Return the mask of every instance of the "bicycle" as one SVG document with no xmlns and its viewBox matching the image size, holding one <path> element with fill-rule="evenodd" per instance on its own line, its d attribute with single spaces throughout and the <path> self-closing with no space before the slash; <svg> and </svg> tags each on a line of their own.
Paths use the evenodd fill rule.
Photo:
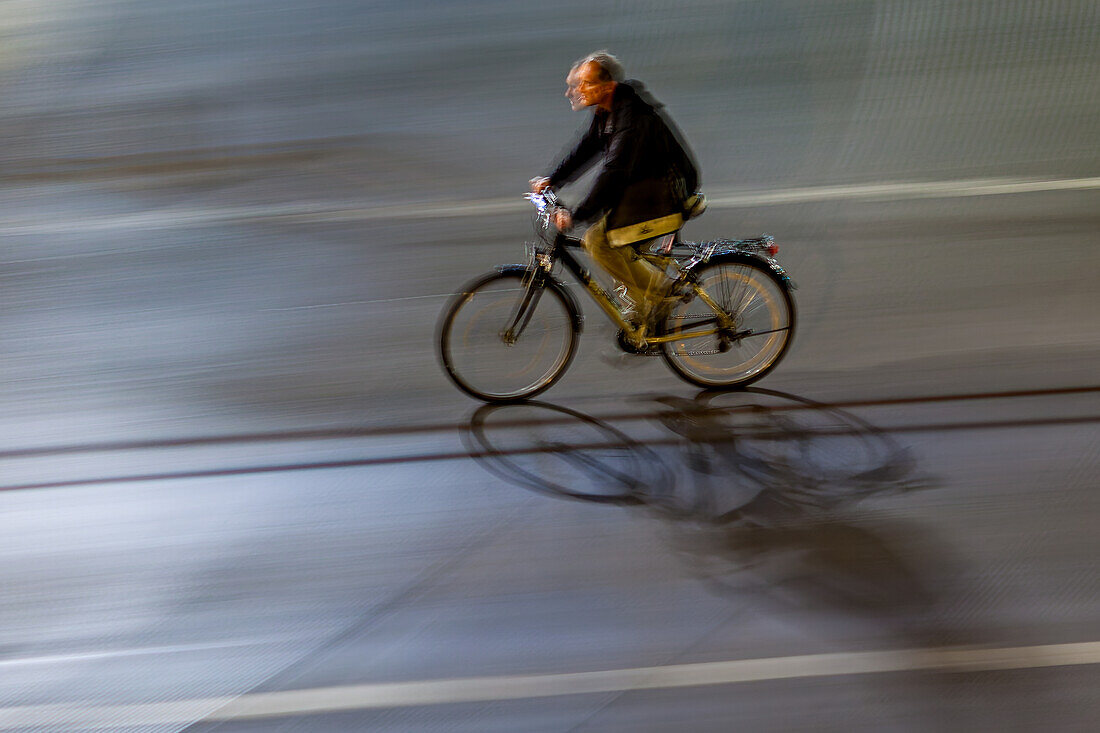
<svg viewBox="0 0 1100 733">
<path fill-rule="evenodd" d="M 774 258 L 778 248 L 771 236 L 737 240 L 721 239 L 700 243 L 681 241 L 677 232 L 632 245 L 637 255 L 665 274 L 669 281 L 654 315 L 647 324 L 632 323 L 616 300 L 568 250 L 582 246 L 579 240 L 556 230 L 551 220 L 559 201 L 551 190 L 524 195 L 536 208 L 534 227 L 540 241 L 528 244 L 528 262 L 498 266 L 494 271 L 470 281 L 449 301 L 442 315 L 438 335 L 439 354 L 446 374 L 460 390 L 486 402 L 510 402 L 528 398 L 547 390 L 564 375 L 575 355 L 584 320 L 575 297 L 555 273 L 560 263 L 580 282 L 607 317 L 620 328 L 617 345 L 629 354 L 660 354 L 673 372 L 689 383 L 706 388 L 742 387 L 768 374 L 787 352 L 795 329 L 792 280 Z"/>
</svg>

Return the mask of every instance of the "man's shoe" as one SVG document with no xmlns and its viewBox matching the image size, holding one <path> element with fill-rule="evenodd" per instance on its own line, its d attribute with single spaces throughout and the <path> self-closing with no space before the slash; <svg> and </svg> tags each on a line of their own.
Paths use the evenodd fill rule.
<svg viewBox="0 0 1100 733">
<path fill-rule="evenodd" d="M 646 323 L 650 334 L 656 333 L 659 326 L 667 319 L 673 308 L 684 299 L 678 296 L 663 297 L 657 301 L 650 307 L 646 316 Z"/>
</svg>

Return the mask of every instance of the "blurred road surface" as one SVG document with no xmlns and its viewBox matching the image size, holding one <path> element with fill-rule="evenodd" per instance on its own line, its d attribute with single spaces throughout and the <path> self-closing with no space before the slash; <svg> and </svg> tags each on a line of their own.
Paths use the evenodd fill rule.
<svg viewBox="0 0 1100 733">
<path fill-rule="evenodd" d="M 0 616 L 0 730 L 233 731 L 766 731 L 1093 730 L 1100 713 L 1100 575 L 1096 572 L 1100 410 L 1100 241 L 1100 10 L 1090 0 L 816 0 L 660 3 L 351 2 L 11 0 L 0 5 L 0 298 L 2 302 L 0 506 L 4 593 Z M 436 318 L 450 292 L 495 264 L 519 260 L 530 228 L 520 193 L 581 125 L 560 96 L 570 60 L 606 45 L 665 102 L 695 148 L 714 207 L 684 231 L 690 239 L 772 233 L 798 286 L 799 330 L 787 359 L 753 391 L 699 395 L 653 358 L 609 366 L 613 331 L 592 308 L 574 367 L 538 404 L 483 409 L 448 385 L 433 355 Z"/>
</svg>

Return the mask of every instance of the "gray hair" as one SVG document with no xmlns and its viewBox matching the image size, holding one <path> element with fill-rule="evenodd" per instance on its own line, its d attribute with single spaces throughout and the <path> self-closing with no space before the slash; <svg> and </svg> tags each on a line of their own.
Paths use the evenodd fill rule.
<svg viewBox="0 0 1100 733">
<path fill-rule="evenodd" d="M 606 50 L 599 50 L 589 54 L 575 62 L 571 68 L 575 69 L 586 63 L 591 62 L 596 64 L 600 70 L 600 77 L 601 81 L 611 81 L 620 82 L 625 79 L 625 72 L 621 63 L 616 57 Z"/>
</svg>

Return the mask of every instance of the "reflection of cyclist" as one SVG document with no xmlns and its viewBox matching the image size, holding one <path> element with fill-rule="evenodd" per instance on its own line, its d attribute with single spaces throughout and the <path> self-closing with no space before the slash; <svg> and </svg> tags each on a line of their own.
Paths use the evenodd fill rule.
<svg viewBox="0 0 1100 733">
<path fill-rule="evenodd" d="M 576 143 L 547 176 L 532 179 L 531 186 L 536 193 L 572 181 L 603 155 L 603 168 L 585 199 L 571 212 L 561 209 L 554 218 L 559 229 L 568 230 L 575 221 L 593 221 L 584 237 L 585 249 L 607 272 L 626 286 L 629 298 L 637 304 L 636 318 L 642 322 L 654 303 L 662 279 L 656 269 L 639 259 L 631 245 L 679 230 L 684 221 L 685 203 L 698 184 L 697 166 L 678 129 L 662 111 L 662 105 L 650 96 L 638 81 L 625 81 L 622 66 L 615 57 L 601 50 L 576 62 L 568 74 L 566 95 L 574 110 L 595 107 L 592 121 Z"/>
</svg>

